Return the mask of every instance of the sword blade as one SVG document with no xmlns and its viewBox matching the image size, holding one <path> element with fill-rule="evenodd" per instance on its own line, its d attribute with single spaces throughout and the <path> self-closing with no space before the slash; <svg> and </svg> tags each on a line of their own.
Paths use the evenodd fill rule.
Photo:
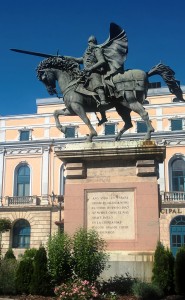
<svg viewBox="0 0 185 300">
<path fill-rule="evenodd" d="M 55 55 L 53 55 L 42 53 L 30 51 L 17 49 L 9 49 L 12 51 L 25 54 L 30 55 L 41 57 L 47 58 L 51 57 L 55 57 Z"/>
</svg>

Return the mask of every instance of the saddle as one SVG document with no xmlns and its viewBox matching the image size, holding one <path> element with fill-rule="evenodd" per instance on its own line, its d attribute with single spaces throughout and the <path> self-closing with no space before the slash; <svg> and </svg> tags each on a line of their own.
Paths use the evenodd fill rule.
<svg viewBox="0 0 185 300">
<path fill-rule="evenodd" d="M 148 80 L 147 81 L 147 76 L 145 72 L 141 70 L 133 69 L 135 70 L 127 70 L 123 73 L 120 72 L 113 76 L 108 78 L 103 78 L 103 84 L 105 88 L 105 93 L 110 100 L 111 102 L 111 98 L 120 98 L 123 94 L 124 91 L 141 91 L 143 92 L 147 90 Z M 98 100 L 98 94 L 94 91 L 90 90 L 89 86 L 88 77 L 84 79 L 80 78 L 72 81 L 70 85 L 68 86 L 67 90 L 71 89 L 73 87 L 76 92 L 85 95 L 93 97 L 97 102 Z"/>
<path fill-rule="evenodd" d="M 115 75 L 114 75 L 112 79 L 115 86 L 116 90 L 119 94 L 120 91 L 140 91 L 144 92 L 146 90 L 148 81 L 146 80 L 147 76 L 145 72 L 141 70 L 133 69 L 135 70 L 127 70 L 123 73 L 119 73 Z"/>
<path fill-rule="evenodd" d="M 95 98 L 96 101 L 98 97 L 98 94 L 94 91 L 92 91 L 90 87 L 88 78 L 84 81 L 79 81 L 75 89 L 76 92 L 84 95 L 91 96 Z M 114 98 L 118 98 L 119 96 L 116 91 L 114 83 L 112 82 L 112 78 L 106 79 L 102 76 L 102 78 L 105 94 L 109 99 Z"/>
</svg>

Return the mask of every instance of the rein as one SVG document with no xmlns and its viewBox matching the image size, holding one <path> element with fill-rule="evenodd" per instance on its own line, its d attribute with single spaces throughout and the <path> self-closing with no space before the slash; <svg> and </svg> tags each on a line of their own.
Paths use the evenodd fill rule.
<svg viewBox="0 0 185 300">
<path fill-rule="evenodd" d="M 64 96 L 76 85 L 81 81 L 81 78 L 80 78 L 76 80 L 73 79 L 72 82 L 71 80 L 63 92 L 63 96 Z"/>
</svg>

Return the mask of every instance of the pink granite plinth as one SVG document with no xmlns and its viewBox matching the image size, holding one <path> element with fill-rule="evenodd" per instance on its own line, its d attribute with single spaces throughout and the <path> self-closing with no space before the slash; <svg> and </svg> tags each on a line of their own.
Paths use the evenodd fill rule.
<svg viewBox="0 0 185 300">
<path fill-rule="evenodd" d="M 155 250 L 156 244 L 159 239 L 159 195 L 157 177 L 158 179 L 158 163 L 163 161 L 165 154 L 165 148 L 156 146 L 155 142 L 140 142 L 109 142 L 86 144 L 83 145 L 71 144 L 61 151 L 59 148 L 57 154 L 66 164 L 66 181 L 64 205 L 64 229 L 67 233 L 72 234 L 80 227 L 93 228 L 98 231 L 107 242 L 107 250 L 112 251 L 137 251 L 142 252 Z"/>
</svg>

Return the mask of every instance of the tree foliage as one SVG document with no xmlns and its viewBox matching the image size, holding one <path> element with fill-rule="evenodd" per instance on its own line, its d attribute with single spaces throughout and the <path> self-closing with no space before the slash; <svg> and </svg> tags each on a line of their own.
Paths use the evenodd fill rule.
<svg viewBox="0 0 185 300">
<path fill-rule="evenodd" d="M 150 283 L 146 282 L 136 281 L 133 285 L 133 293 L 138 299 L 147 300 L 158 300 L 162 298 L 163 294 L 163 293 L 159 286 L 154 284 L 155 283 Z"/>
<path fill-rule="evenodd" d="M 3 233 L 10 230 L 12 225 L 10 220 L 6 218 L 0 218 L 0 258 L 1 260 L 2 250 L 2 233 Z"/>
<path fill-rule="evenodd" d="M 74 260 L 74 271 L 77 276 L 83 280 L 87 280 L 91 282 L 95 281 L 97 278 L 105 268 L 108 258 L 107 254 L 105 252 L 105 247 L 106 245 L 104 240 L 100 237 L 96 231 L 92 230 L 87 231 L 86 229 L 80 229 L 75 233 L 74 238 L 73 254 Z"/>
<path fill-rule="evenodd" d="M 46 251 L 44 247 L 40 247 L 36 254 L 34 258 L 33 265 L 33 273 L 31 277 L 30 288 L 30 293 L 34 295 L 47 295 L 51 293 L 50 282 L 50 280 L 47 267 L 47 256 Z"/>
<path fill-rule="evenodd" d="M 174 293 L 174 258 L 170 250 L 169 249 L 165 249 L 164 245 L 160 242 L 158 242 L 155 252 L 154 257 L 154 261 L 152 281 L 154 284 L 159 286 L 162 291 L 166 294 L 170 294 Z"/>
<path fill-rule="evenodd" d="M 9 248 L 5 254 L 4 259 L 15 259 L 16 261 L 16 258 L 12 249 L 10 247 L 10 250 Z"/>
<path fill-rule="evenodd" d="M 51 277 L 54 284 L 58 285 L 69 280 L 71 278 L 72 274 L 83 280 L 87 280 L 91 282 L 95 281 L 104 269 L 108 260 L 108 256 L 105 252 L 105 241 L 101 238 L 99 236 L 97 232 L 93 230 L 88 231 L 84 229 L 79 229 L 74 235 L 72 239 L 65 233 L 59 233 L 54 235 L 49 238 L 47 246 L 48 252 L 48 263 L 49 273 Z"/>
<path fill-rule="evenodd" d="M 53 284 L 58 285 L 62 283 L 67 281 L 72 276 L 73 268 L 73 260 L 71 255 L 72 249 L 72 241 L 70 237 L 65 233 L 57 233 L 50 237 L 47 244 L 48 256 L 48 268 L 49 274 L 51 277 Z"/>
<path fill-rule="evenodd" d="M 24 254 L 19 264 L 16 274 L 16 288 L 18 293 L 23 294 L 21 293 L 29 294 L 30 290 L 30 284 L 33 272 L 33 261 L 36 254 L 38 250 L 34 249 L 27 249 Z"/>
<path fill-rule="evenodd" d="M 178 249 L 180 250 L 177 251 L 175 263 L 174 275 L 175 287 L 176 293 L 181 295 L 185 295 L 185 282 L 184 278 L 185 266 L 185 246 L 182 247 Z"/>
<path fill-rule="evenodd" d="M 17 294 L 16 293 L 16 289 L 15 280 L 17 267 L 18 263 L 16 260 L 17 259 L 4 259 L 1 261 L 0 268 L 0 294 L 7 295 Z"/>
<path fill-rule="evenodd" d="M 0 218 L 0 233 L 3 233 L 10 230 L 12 225 L 10 220 L 6 218 Z"/>
<path fill-rule="evenodd" d="M 35 248 L 29 248 L 31 249 L 26 249 L 23 255 L 22 259 L 32 259 L 33 260 L 38 250 Z"/>
<path fill-rule="evenodd" d="M 16 288 L 18 293 L 20 294 L 25 293 L 25 294 L 29 294 L 29 289 L 31 278 L 33 271 L 33 267 L 32 260 L 30 259 L 25 259 L 20 261 L 16 275 Z"/>
</svg>

